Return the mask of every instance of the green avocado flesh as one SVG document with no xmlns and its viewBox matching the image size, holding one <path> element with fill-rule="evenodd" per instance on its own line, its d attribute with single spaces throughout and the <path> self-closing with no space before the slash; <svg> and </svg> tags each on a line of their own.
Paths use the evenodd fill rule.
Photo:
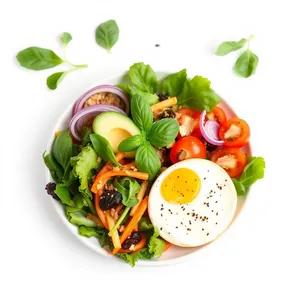
<svg viewBox="0 0 300 300">
<path fill-rule="evenodd" d="M 93 131 L 98 134 L 106 138 L 112 147 L 114 152 L 117 153 L 118 151 L 118 145 L 125 139 L 131 136 L 136 135 L 141 133 L 139 129 L 130 118 L 120 113 L 114 112 L 105 112 L 100 114 L 94 119 L 93 124 Z M 131 158 L 135 157 L 135 152 L 130 152 L 132 153 L 128 153 L 126 157 Z"/>
</svg>

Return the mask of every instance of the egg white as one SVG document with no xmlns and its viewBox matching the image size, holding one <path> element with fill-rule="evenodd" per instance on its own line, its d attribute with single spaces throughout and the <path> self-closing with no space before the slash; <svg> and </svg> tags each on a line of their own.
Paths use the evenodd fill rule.
<svg viewBox="0 0 300 300">
<path fill-rule="evenodd" d="M 183 247 L 192 247 L 204 245 L 214 240 L 227 229 L 234 217 L 237 205 L 237 196 L 235 188 L 231 179 L 225 170 L 218 165 L 208 160 L 202 159 L 188 159 L 173 165 L 163 172 L 154 183 L 151 189 L 149 197 L 148 213 L 151 221 L 158 229 L 162 238 L 171 243 Z M 201 181 L 201 187 L 199 192 L 195 199 L 191 202 L 186 204 L 172 204 L 165 200 L 161 193 L 161 185 L 164 180 L 170 173 L 179 168 L 187 168 L 196 172 Z"/>
</svg>

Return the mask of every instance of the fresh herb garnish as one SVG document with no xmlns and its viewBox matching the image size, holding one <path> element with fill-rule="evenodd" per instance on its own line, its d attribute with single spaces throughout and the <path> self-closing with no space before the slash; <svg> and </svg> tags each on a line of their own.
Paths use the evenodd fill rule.
<svg viewBox="0 0 300 300">
<path fill-rule="evenodd" d="M 250 50 L 250 41 L 255 37 L 252 35 L 247 39 L 244 38 L 239 41 L 235 42 L 236 41 L 229 41 L 221 43 L 215 53 L 216 55 L 221 56 L 227 55 L 227 54 L 240 49 L 247 45 L 247 49 L 240 55 L 235 64 L 234 67 L 235 72 L 239 75 L 245 78 L 247 78 L 254 74 L 256 71 L 257 66 L 259 61 L 258 57 Z"/>
<path fill-rule="evenodd" d="M 248 163 L 244 169 L 242 174 L 241 175 L 238 179 L 234 179 L 234 177 L 232 180 L 234 184 L 238 195 L 245 195 L 249 187 L 253 184 L 258 180 L 263 178 L 264 176 L 265 162 L 263 158 L 262 157 L 258 157 L 248 156 Z"/>
<path fill-rule="evenodd" d="M 95 36 L 97 44 L 103 48 L 109 51 L 110 51 L 113 46 L 115 45 L 118 40 L 119 36 L 119 28 L 115 20 L 109 20 L 99 25 L 96 30 L 96 34 Z"/>
<path fill-rule="evenodd" d="M 63 44 L 63 59 L 60 57 L 52 50 L 38 47 L 30 47 L 23 50 L 18 53 L 16 57 L 21 66 L 28 69 L 33 70 L 43 70 L 55 67 L 63 63 L 66 63 L 73 68 L 62 72 L 58 72 L 51 75 L 47 78 L 47 84 L 48 88 L 52 90 L 56 89 L 58 85 L 67 74 L 81 68 L 86 68 L 88 65 L 77 65 L 70 62 L 66 59 L 65 52 L 66 47 L 72 39 L 72 37 L 70 33 L 65 32 L 61 35 L 60 39 Z"/>
</svg>

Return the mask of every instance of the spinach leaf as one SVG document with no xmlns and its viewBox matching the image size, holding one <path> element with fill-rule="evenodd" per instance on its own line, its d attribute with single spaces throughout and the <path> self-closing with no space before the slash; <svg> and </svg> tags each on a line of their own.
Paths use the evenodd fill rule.
<svg viewBox="0 0 300 300">
<path fill-rule="evenodd" d="M 131 207 L 135 206 L 138 202 L 138 200 L 136 196 L 140 189 L 140 185 L 139 184 L 135 179 L 128 177 L 122 177 L 124 178 L 114 180 L 114 185 L 118 192 L 122 193 L 122 203 L 124 206 Z"/>
<path fill-rule="evenodd" d="M 233 179 L 233 182 L 236 188 L 238 196 L 239 195 L 244 195 L 249 187 L 254 184 L 257 180 L 262 179 L 264 176 L 264 170 L 266 166 L 264 159 L 262 157 L 258 157 L 248 156 L 248 163 L 244 169 L 242 174 L 241 175 L 238 179 Z"/>
<path fill-rule="evenodd" d="M 68 72 L 58 72 L 51 75 L 47 78 L 47 85 L 49 89 L 54 90 L 56 89 L 59 83 L 60 83 L 67 73 Z"/>
<path fill-rule="evenodd" d="M 63 32 L 61 36 L 60 35 L 60 39 L 64 46 L 67 46 L 68 44 L 72 39 L 72 38 L 71 34 L 67 32 Z"/>
<path fill-rule="evenodd" d="M 82 129 L 81 133 L 82 132 L 81 138 L 82 136 L 82 146 L 85 146 L 92 141 L 90 139 L 90 134 L 92 134 L 92 131 L 90 127 L 84 126 Z"/>
<path fill-rule="evenodd" d="M 152 125 L 153 121 L 153 115 L 150 106 L 145 99 L 141 97 L 142 96 L 135 94 L 132 98 L 130 102 L 131 111 L 132 117 L 134 122 L 140 130 L 143 130 L 147 132 L 149 131 Z"/>
<path fill-rule="evenodd" d="M 54 157 L 58 163 L 62 166 L 64 170 L 66 169 L 71 157 L 72 157 L 72 139 L 68 130 L 64 130 L 56 137 L 53 146 L 52 152 Z"/>
<path fill-rule="evenodd" d="M 62 203 L 70 206 L 74 206 L 74 201 L 72 201 L 70 193 L 68 186 L 67 186 L 63 184 L 57 184 L 56 186 L 55 193 L 60 199 Z"/>
<path fill-rule="evenodd" d="M 141 63 L 136 63 L 130 67 L 129 72 L 129 77 L 134 86 L 139 90 L 143 92 L 147 92 L 148 93 L 153 94 L 157 91 L 158 85 L 158 81 L 157 77 L 155 73 L 149 65 L 145 65 L 144 63 L 140 62 Z"/>
<path fill-rule="evenodd" d="M 89 188 L 89 185 L 91 177 L 90 175 L 91 171 L 95 169 L 97 170 L 99 167 L 99 163 L 97 159 L 97 155 L 93 148 L 91 146 L 87 146 L 82 149 L 82 151 L 76 157 L 72 157 L 70 161 L 72 166 L 73 166 L 73 170 L 72 172 L 75 177 L 79 179 L 80 185 L 78 188 L 79 191 L 87 196 L 87 197 L 92 198 L 92 196 L 91 192 Z"/>
<path fill-rule="evenodd" d="M 52 50 L 38 47 L 29 47 L 19 52 L 16 57 L 21 66 L 22 66 L 28 69 L 35 70 L 42 70 L 52 68 L 63 63 L 63 60 L 55 54 Z"/>
<path fill-rule="evenodd" d="M 159 147 L 164 147 L 172 143 L 175 139 L 178 134 L 179 128 L 178 122 L 176 120 L 168 118 L 166 118 L 155 122 L 152 126 L 150 131 L 148 135 L 149 140 L 152 145 Z"/>
<path fill-rule="evenodd" d="M 245 78 L 247 78 L 254 74 L 256 71 L 257 66 L 259 61 L 258 57 L 252 52 L 248 49 L 243 53 L 241 55 L 236 62 L 234 68 L 237 74 Z"/>
<path fill-rule="evenodd" d="M 227 55 L 227 54 L 242 48 L 247 42 L 247 39 L 243 38 L 242 39 L 236 42 L 237 41 L 228 41 L 221 43 L 218 47 L 218 48 L 215 53 L 216 55 L 221 56 Z"/>
<path fill-rule="evenodd" d="M 161 163 L 157 153 L 153 147 L 149 142 L 147 142 L 143 144 L 137 149 L 136 156 L 136 163 L 137 167 L 140 171 L 145 172 L 149 174 L 149 180 L 153 180 L 159 171 L 161 167 Z"/>
<path fill-rule="evenodd" d="M 54 157 L 52 153 L 46 154 L 48 155 L 44 154 L 47 152 L 44 152 L 43 155 L 43 159 L 45 164 L 48 168 L 50 172 L 53 179 L 57 182 L 59 182 L 61 179 L 64 173 L 61 167 L 57 162 Z"/>
<path fill-rule="evenodd" d="M 118 149 L 121 152 L 130 152 L 136 150 L 145 140 L 145 138 L 141 135 L 134 135 L 124 140 L 119 144 Z"/>
<path fill-rule="evenodd" d="M 184 83 L 182 92 L 178 96 L 178 105 L 180 105 L 194 109 L 200 111 L 205 110 L 210 111 L 220 102 L 220 98 L 210 86 L 210 81 L 206 78 L 199 76 L 195 76 L 192 80 L 188 80 Z"/>
<path fill-rule="evenodd" d="M 111 48 L 115 45 L 118 40 L 119 36 L 119 28 L 115 20 L 109 20 L 99 25 L 96 30 L 96 41 L 98 45 L 107 50 L 111 50 Z"/>
<path fill-rule="evenodd" d="M 99 135 L 94 133 L 95 134 L 90 134 L 90 139 L 95 150 L 98 156 L 108 162 L 111 162 L 118 166 L 120 165 L 117 161 L 113 150 L 111 146 L 107 140 L 103 137 Z"/>
<path fill-rule="evenodd" d="M 187 79 L 187 73 L 186 69 L 185 69 L 173 74 L 171 74 L 165 77 L 161 82 L 160 92 L 163 94 L 169 93 L 168 94 L 171 96 L 175 96 L 179 95 L 183 88 L 183 86 L 185 82 Z"/>
</svg>

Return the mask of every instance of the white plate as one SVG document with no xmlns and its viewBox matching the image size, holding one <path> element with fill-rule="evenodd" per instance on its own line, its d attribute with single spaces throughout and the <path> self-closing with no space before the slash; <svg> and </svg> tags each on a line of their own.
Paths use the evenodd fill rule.
<svg viewBox="0 0 300 300">
<path fill-rule="evenodd" d="M 203 248 L 212 247 L 216 245 L 214 242 L 208 244 L 203 246 L 191 248 L 185 248 L 174 246 L 170 247 L 160 258 L 148 260 L 139 260 L 136 265 L 147 266 L 158 266 L 172 264 L 184 261 L 187 258 L 197 253 L 199 254 Z M 107 257 L 107 259 L 116 259 L 121 262 L 123 261 L 115 257 L 101 247 L 97 238 L 87 238 L 83 237 L 78 234 L 78 228 L 69 222 L 66 217 L 62 206 L 59 201 L 54 200 L 51 196 L 49 196 L 58 214 L 66 226 L 81 242 L 94 251 L 102 255 Z M 65 110 L 59 118 L 51 134 L 51 137 L 47 146 L 47 152 L 50 152 L 56 131 L 68 128 L 68 124 L 71 117 L 73 104 Z M 116 84 L 121 80 L 122 76 L 111 78 L 101 82 L 97 82 L 92 86 L 88 87 L 72 101 L 74 102 L 85 92 L 96 85 L 105 84 Z M 225 110 L 227 117 L 235 116 L 234 112 L 226 102 L 222 100 L 220 106 Z M 245 202 L 245 197 L 238 197 L 238 204 L 235 216 L 233 222 L 234 222 L 244 206 Z M 47 167 L 45 167 L 46 177 L 46 183 L 54 181 Z M 163 72 L 158 72 L 157 74 L 160 79 L 168 74 Z M 249 153 L 251 153 L 250 146 L 247 146 L 244 150 Z M 218 239 L 226 239 L 226 232 Z M 230 226 L 229 228 L 226 230 L 230 230 Z"/>
</svg>

